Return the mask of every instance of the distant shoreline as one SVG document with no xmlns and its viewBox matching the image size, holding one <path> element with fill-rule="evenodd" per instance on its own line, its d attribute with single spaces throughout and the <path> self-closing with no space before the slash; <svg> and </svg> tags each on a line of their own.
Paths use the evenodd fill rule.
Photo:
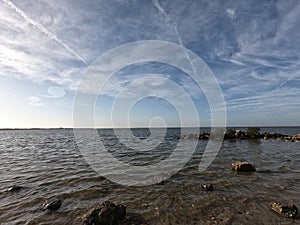
<svg viewBox="0 0 300 225">
<path fill-rule="evenodd" d="M 114 128 L 108 127 L 88 128 L 83 127 L 81 128 L 74 128 L 66 127 L 68 128 L 61 127 L 59 128 L 0 128 L 0 131 L 13 130 L 62 130 L 81 129 L 123 129 L 147 129 L 150 127 L 129 127 L 131 128 L 121 127 Z M 233 128 L 246 128 L 250 127 L 269 128 L 300 128 L 300 124 L 298 127 L 298 125 L 296 126 L 229 126 L 225 127 L 228 129 Z M 167 127 L 169 129 L 178 129 L 182 128 L 187 129 L 209 129 L 212 127 L 206 127 L 206 126 L 204 127 Z M 165 127 L 152 127 L 152 129 L 164 129 Z"/>
</svg>

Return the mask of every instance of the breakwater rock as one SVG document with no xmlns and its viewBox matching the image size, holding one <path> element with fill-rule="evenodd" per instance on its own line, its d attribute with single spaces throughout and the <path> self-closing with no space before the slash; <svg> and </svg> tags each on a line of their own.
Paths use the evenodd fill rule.
<svg viewBox="0 0 300 225">
<path fill-rule="evenodd" d="M 224 139 L 227 140 L 240 140 L 259 139 L 263 139 L 265 140 L 272 139 L 280 141 L 300 142 L 300 134 L 298 134 L 291 136 L 279 133 L 260 132 L 260 128 L 252 127 L 249 128 L 245 130 L 243 130 L 227 129 L 224 133 Z M 182 139 L 191 139 L 204 140 L 208 140 L 213 134 L 214 133 L 206 132 L 199 132 L 201 133 L 191 134 L 184 134 L 179 137 Z"/>
</svg>

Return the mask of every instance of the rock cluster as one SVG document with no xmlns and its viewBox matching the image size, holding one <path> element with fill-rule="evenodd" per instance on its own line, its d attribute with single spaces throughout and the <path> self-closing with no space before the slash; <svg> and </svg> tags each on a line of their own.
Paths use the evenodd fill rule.
<svg viewBox="0 0 300 225">
<path fill-rule="evenodd" d="M 275 212 L 283 216 L 288 218 L 292 218 L 295 219 L 297 217 L 298 213 L 298 208 L 293 204 L 282 205 L 281 203 L 276 202 L 272 202 L 270 206 L 270 209 Z"/>
<path fill-rule="evenodd" d="M 210 138 L 210 133 L 208 132 L 202 132 L 198 134 L 191 134 L 181 135 L 181 139 L 195 139 L 202 140 L 206 140 Z"/>
<path fill-rule="evenodd" d="M 271 139 L 275 139 L 281 141 L 285 141 L 300 142 L 300 134 L 299 134 L 292 136 L 287 135 L 278 133 L 270 133 L 266 132 L 260 133 L 260 128 L 256 128 L 252 127 L 244 131 L 240 130 L 228 129 L 224 134 L 224 139 L 227 140 L 235 140 L 256 139 L 262 139 L 266 140 Z M 191 139 L 206 140 L 210 138 L 212 133 L 208 132 L 199 132 L 201 133 L 191 134 L 184 134 L 179 137 L 182 139 Z"/>
<path fill-rule="evenodd" d="M 123 204 L 116 205 L 109 201 L 104 201 L 94 207 L 87 213 L 82 217 L 83 220 L 82 225 L 146 225 L 146 221 L 139 215 L 130 216 L 126 215 L 126 208 Z M 278 214 L 288 218 L 294 219 L 298 218 L 298 208 L 292 203 L 284 205 L 275 201 L 270 204 L 270 209 Z M 233 171 L 242 172 L 252 172 L 256 171 L 255 166 L 247 162 L 243 161 L 237 161 L 232 163 L 231 167 Z M 47 210 L 54 211 L 59 209 L 62 204 L 62 200 L 58 199 L 53 201 L 47 200 L 43 205 L 42 210 Z M 5 192 L 16 192 L 24 188 L 23 186 L 14 185 L 6 189 Z M 201 189 L 205 191 L 214 191 L 214 185 L 209 183 L 207 184 L 202 184 Z M 242 137 L 242 131 L 236 131 L 234 135 Z M 300 140 L 300 134 L 293 136 L 296 142 Z M 204 133 L 202 138 L 206 138 L 208 134 Z M 280 134 L 273 134 L 275 136 L 279 138 Z"/>
<path fill-rule="evenodd" d="M 300 134 L 296 134 L 298 135 L 294 135 L 291 140 L 292 141 L 296 142 L 300 142 Z"/>
</svg>

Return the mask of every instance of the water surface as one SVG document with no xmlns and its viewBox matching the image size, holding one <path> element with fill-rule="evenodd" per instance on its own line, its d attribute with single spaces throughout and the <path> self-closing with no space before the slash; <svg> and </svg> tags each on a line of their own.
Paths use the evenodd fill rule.
<svg viewBox="0 0 300 225">
<path fill-rule="evenodd" d="M 25 224 L 81 224 L 82 216 L 88 209 L 97 203 L 107 200 L 127 205 L 127 212 L 140 214 L 150 224 L 217 224 L 250 224 L 298 224 L 300 220 L 293 220 L 280 217 L 269 210 L 269 204 L 273 201 L 293 201 L 299 208 L 300 204 L 300 142 L 283 142 L 275 140 L 247 140 L 225 141 L 218 155 L 212 165 L 204 172 L 198 172 L 198 166 L 207 141 L 199 141 L 197 148 L 192 158 L 185 167 L 162 184 L 156 184 L 144 187 L 134 187 L 122 186 L 111 182 L 95 172 L 84 159 L 77 147 L 72 130 L 58 129 L 60 130 L 0 130 L 0 169 L 1 173 L 0 186 L 0 225 Z M 169 129 L 164 141 L 151 151 L 141 152 L 127 148 L 116 139 L 111 130 L 99 130 L 101 139 L 110 152 L 121 161 L 127 162 L 137 165 L 155 163 L 168 157 L 177 145 L 180 129 Z M 254 164 L 257 168 L 256 173 L 246 174 L 238 174 L 231 171 L 230 164 L 237 160 L 245 160 Z M 48 198 L 63 198 L 63 206 L 56 212 L 44 212 L 39 209 L 44 202 Z M 287 134 L 293 134 L 300 133 L 300 129 L 296 127 L 290 128 L 262 128 L 263 131 L 277 132 Z M 148 129 L 138 129 L 133 131 L 136 136 L 145 140 L 151 136 Z M 15 184 L 22 185 L 24 189 L 16 193 L 9 193 L 3 192 L 6 188 Z M 213 183 L 216 191 L 210 192 L 202 191 L 200 186 L 205 183 Z M 186 146 L 196 140 L 185 140 Z M 124 139 L 128 131 L 124 130 Z"/>
</svg>

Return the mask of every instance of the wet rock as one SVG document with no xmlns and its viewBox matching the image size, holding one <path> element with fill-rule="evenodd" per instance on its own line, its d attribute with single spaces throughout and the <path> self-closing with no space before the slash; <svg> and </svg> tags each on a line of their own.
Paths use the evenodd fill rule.
<svg viewBox="0 0 300 225">
<path fill-rule="evenodd" d="M 290 218 L 296 218 L 298 214 L 298 208 L 293 204 L 282 205 L 282 204 L 275 202 L 273 202 L 272 204 L 271 202 L 270 209 L 273 211 L 285 217 Z"/>
<path fill-rule="evenodd" d="M 47 202 L 43 204 L 42 210 L 49 210 L 53 211 L 57 210 L 61 207 L 62 203 L 62 200 L 58 199 L 60 200 L 49 201 L 45 201 Z"/>
<path fill-rule="evenodd" d="M 206 140 L 210 138 L 216 138 L 214 137 L 220 138 L 224 137 L 224 140 L 256 140 L 263 139 L 265 140 L 272 139 L 280 141 L 285 141 L 300 142 L 300 134 L 299 134 L 292 136 L 287 135 L 279 133 L 276 133 L 260 132 L 260 128 L 255 127 L 251 127 L 246 129 L 245 131 L 232 129 L 231 128 L 227 129 L 225 133 L 224 134 L 224 130 L 221 134 L 220 132 L 216 135 L 215 136 L 215 132 L 209 133 L 211 132 L 204 132 L 193 134 L 186 134 L 180 135 L 180 139 L 191 139 Z"/>
<path fill-rule="evenodd" d="M 210 138 L 210 133 L 206 132 L 201 132 L 198 137 L 199 140 L 206 140 Z"/>
<path fill-rule="evenodd" d="M 296 134 L 298 135 L 294 135 L 291 139 L 291 141 L 296 142 L 300 142 L 300 134 Z"/>
<path fill-rule="evenodd" d="M 156 184 L 163 185 L 165 184 L 165 180 L 161 180 L 163 181 L 160 181 Z"/>
<path fill-rule="evenodd" d="M 232 163 L 232 170 L 239 172 L 252 172 L 256 171 L 255 165 L 254 167 L 252 164 L 251 164 L 247 162 L 242 162 L 239 161 Z"/>
<path fill-rule="evenodd" d="M 292 138 L 292 136 L 288 136 L 284 138 L 287 140 L 285 141 L 292 141 L 293 136 Z"/>
<path fill-rule="evenodd" d="M 120 224 L 121 221 L 125 219 L 126 213 L 126 207 L 123 205 L 116 205 L 108 201 L 106 201 L 96 206 L 85 215 L 84 216 L 84 220 L 83 224 L 86 225 L 115 225 Z"/>
<path fill-rule="evenodd" d="M 224 135 L 224 139 L 235 139 L 236 137 L 236 130 L 230 129 L 228 129 Z"/>
<path fill-rule="evenodd" d="M 242 131 L 240 130 L 236 130 L 235 136 L 238 138 L 240 138 L 242 135 Z"/>
<path fill-rule="evenodd" d="M 201 186 L 202 190 L 209 191 L 213 191 L 214 189 L 213 184 L 204 184 L 202 185 Z"/>
<path fill-rule="evenodd" d="M 5 192 L 17 192 L 24 188 L 23 186 L 15 185 L 13 186 L 12 186 L 6 189 Z"/>
</svg>

